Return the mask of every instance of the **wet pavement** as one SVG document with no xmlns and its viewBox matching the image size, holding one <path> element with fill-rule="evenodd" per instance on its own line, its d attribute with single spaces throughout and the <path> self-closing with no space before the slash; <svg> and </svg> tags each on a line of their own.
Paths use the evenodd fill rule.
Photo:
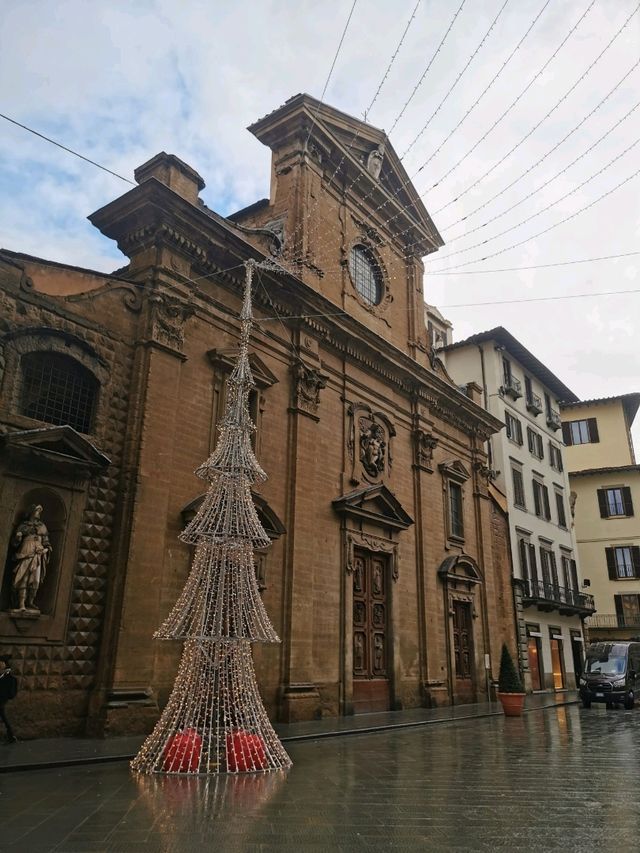
<svg viewBox="0 0 640 853">
<path fill-rule="evenodd" d="M 135 777 L 123 763 L 16 772 L 0 777 L 0 850 L 34 853 L 80 853 L 226 851 L 483 851 L 596 850 L 637 851 L 640 834 L 640 711 L 609 710 L 599 707 L 588 710 L 572 705 L 525 714 L 521 719 L 491 716 L 349 736 L 290 742 L 287 746 L 295 765 L 286 773 L 211 778 Z"/>
<path fill-rule="evenodd" d="M 428 709 L 422 708 L 339 717 L 328 717 L 323 719 L 289 724 L 277 724 L 275 728 L 283 743 L 320 738 L 347 736 L 358 733 L 426 726 L 450 721 L 484 717 L 503 713 L 499 702 L 485 702 Z M 26 769 L 34 769 L 129 760 L 135 756 L 144 739 L 138 736 L 103 738 L 55 738 L 24 741 L 4 746 L 0 751 L 0 773 Z M 568 690 L 555 693 L 543 693 L 526 696 L 525 712 L 535 712 L 541 709 L 578 701 L 577 692 Z M 14 723 L 18 733 L 20 728 Z"/>
</svg>

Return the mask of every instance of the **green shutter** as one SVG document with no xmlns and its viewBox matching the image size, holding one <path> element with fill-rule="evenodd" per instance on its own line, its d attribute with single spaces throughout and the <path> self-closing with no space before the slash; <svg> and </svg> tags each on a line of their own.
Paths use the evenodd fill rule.
<svg viewBox="0 0 640 853">
<path fill-rule="evenodd" d="M 622 493 L 623 504 L 625 515 L 630 516 L 634 516 L 633 508 L 633 504 L 631 494 L 631 488 L 626 486 L 621 489 Z"/>
</svg>

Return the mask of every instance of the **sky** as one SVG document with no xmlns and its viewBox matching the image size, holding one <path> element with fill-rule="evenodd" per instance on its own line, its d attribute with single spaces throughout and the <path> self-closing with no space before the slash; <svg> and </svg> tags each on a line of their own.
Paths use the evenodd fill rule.
<svg viewBox="0 0 640 853">
<path fill-rule="evenodd" d="M 640 107 L 640 14 L 638 0 L 357 0 L 294 1 L 278 0 L 135 0 L 88 3 L 83 0 L 4 0 L 0 41 L 0 112 L 43 133 L 131 180 L 135 168 L 161 150 L 176 154 L 203 175 L 207 185 L 200 197 L 223 216 L 268 195 L 270 153 L 245 128 L 299 91 L 321 97 L 335 58 L 323 101 L 384 129 L 447 244 L 426 262 L 425 296 L 453 322 L 455 340 L 502 324 L 582 399 L 640 391 L 639 327 L 640 293 L 468 307 L 472 303 L 640 289 L 639 255 L 598 262 L 513 271 L 514 267 L 529 267 L 640 251 Z M 0 247 L 108 272 L 126 263 L 116 246 L 94 229 L 85 217 L 129 189 L 129 185 L 7 122 L 0 119 Z M 640 415 L 633 438 L 640 452 Z"/>
</svg>

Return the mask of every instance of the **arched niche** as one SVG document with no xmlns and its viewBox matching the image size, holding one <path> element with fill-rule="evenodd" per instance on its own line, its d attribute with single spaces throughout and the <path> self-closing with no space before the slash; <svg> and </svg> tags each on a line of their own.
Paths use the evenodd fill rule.
<svg viewBox="0 0 640 853">
<path fill-rule="evenodd" d="M 12 586 L 16 562 L 14 558 L 16 547 L 12 539 L 20 524 L 29 518 L 30 511 L 33 506 L 42 506 L 41 521 L 45 524 L 51 550 L 44 579 L 36 596 L 36 605 L 42 615 L 50 615 L 54 608 L 60 576 L 61 557 L 63 553 L 67 519 L 67 511 L 64 501 L 53 489 L 42 487 L 30 490 L 22 495 L 11 528 L 11 538 L 7 551 L 0 597 L 0 611 L 11 611 L 17 604 L 14 598 Z"/>
</svg>

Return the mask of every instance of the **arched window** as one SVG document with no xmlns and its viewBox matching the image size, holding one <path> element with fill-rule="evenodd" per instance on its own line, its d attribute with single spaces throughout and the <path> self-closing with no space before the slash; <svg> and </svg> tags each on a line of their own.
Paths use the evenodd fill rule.
<svg viewBox="0 0 640 853">
<path fill-rule="evenodd" d="M 70 356 L 55 352 L 33 352 L 23 355 L 21 360 L 22 376 L 20 412 L 26 416 L 55 425 L 68 425 L 82 433 L 91 433 L 98 387 L 98 382 L 91 372 Z"/>
<path fill-rule="evenodd" d="M 384 286 L 382 272 L 371 251 L 364 245 L 358 244 L 352 247 L 349 260 L 349 268 L 352 280 L 356 289 L 365 302 L 371 305 L 378 305 L 381 301 L 384 294 Z"/>
</svg>

